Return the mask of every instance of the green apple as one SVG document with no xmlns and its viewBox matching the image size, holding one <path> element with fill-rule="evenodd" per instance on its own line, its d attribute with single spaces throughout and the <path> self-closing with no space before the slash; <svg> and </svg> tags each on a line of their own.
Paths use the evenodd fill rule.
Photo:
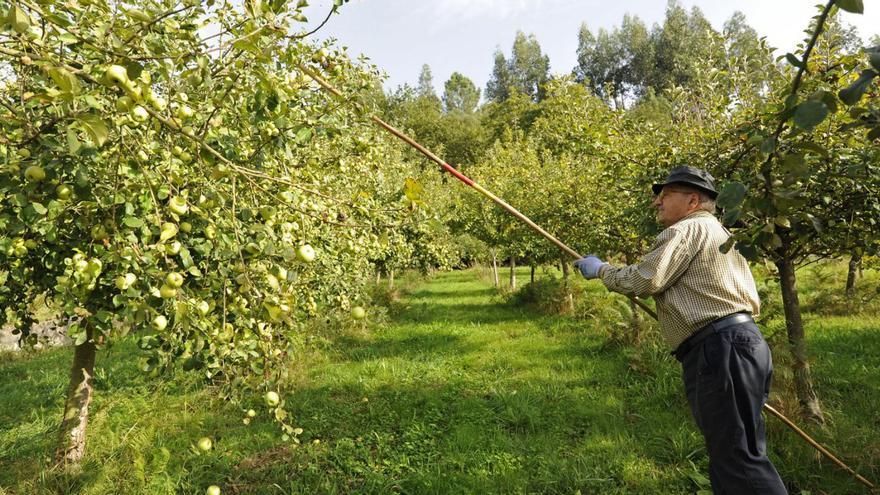
<svg viewBox="0 0 880 495">
<path fill-rule="evenodd" d="M 146 100 L 158 111 L 163 111 L 167 106 L 167 102 L 163 97 L 156 96 L 151 93 Z"/>
<path fill-rule="evenodd" d="M 149 114 L 145 108 L 137 104 L 131 111 L 131 115 L 133 119 L 139 122 L 144 122 L 149 118 Z"/>
<path fill-rule="evenodd" d="M 133 108 L 134 102 L 131 97 L 127 96 L 122 96 L 116 100 L 115 105 L 116 110 L 121 113 L 128 112 Z"/>
<path fill-rule="evenodd" d="M 160 231 L 160 241 L 164 242 L 165 241 L 170 239 L 177 235 L 178 231 L 177 225 L 171 222 L 166 222 L 162 224 Z"/>
<path fill-rule="evenodd" d="M 201 300 L 196 305 L 196 309 L 200 315 L 204 316 L 208 314 L 210 310 L 210 305 L 207 301 Z"/>
<path fill-rule="evenodd" d="M 177 255 L 180 251 L 182 248 L 182 243 L 179 241 L 175 240 L 170 243 L 166 246 L 166 252 L 169 254 L 173 255 Z"/>
<path fill-rule="evenodd" d="M 164 284 L 160 288 L 159 293 L 160 291 L 160 297 L 167 299 L 176 297 L 177 293 L 177 289 Z"/>
<path fill-rule="evenodd" d="M 177 117 L 181 120 L 186 120 L 193 117 L 194 113 L 191 107 L 187 106 L 188 105 L 183 105 L 178 108 L 176 113 Z"/>
<path fill-rule="evenodd" d="M 276 208 L 272 206 L 265 206 L 260 209 L 260 214 L 264 221 L 268 221 L 274 218 L 276 212 Z"/>
<path fill-rule="evenodd" d="M 137 278 L 133 273 L 126 273 L 125 275 L 121 275 L 116 278 L 116 285 L 119 290 L 126 290 L 132 286 L 136 282 Z"/>
<path fill-rule="evenodd" d="M 165 278 L 165 284 L 172 288 L 179 288 L 183 285 L 184 279 L 180 273 L 176 272 L 169 272 Z"/>
<path fill-rule="evenodd" d="M 84 259 L 80 259 L 76 261 L 75 260 L 74 267 L 75 272 L 80 273 L 85 273 L 88 268 L 88 262 Z"/>
<path fill-rule="evenodd" d="M 45 179 L 46 174 L 43 168 L 37 165 L 32 165 L 27 167 L 24 174 L 26 180 L 33 182 L 39 182 Z"/>
<path fill-rule="evenodd" d="M 72 196 L 73 192 L 69 186 L 65 184 L 61 184 L 56 187 L 56 194 L 59 200 L 66 201 Z"/>
<path fill-rule="evenodd" d="M 246 414 L 247 416 L 247 417 L 251 418 L 255 417 L 257 413 L 256 412 L 254 409 L 249 409 Z"/>
<path fill-rule="evenodd" d="M 214 239 L 216 236 L 216 229 L 213 225 L 209 225 L 205 227 L 204 232 L 206 238 L 210 240 Z"/>
<path fill-rule="evenodd" d="M 265 403 L 270 407 L 274 407 L 278 405 L 280 401 L 279 395 L 274 391 L 268 391 L 264 396 Z"/>
<path fill-rule="evenodd" d="M 163 315 L 158 315 L 154 317 L 151 323 L 151 327 L 155 330 L 160 331 L 164 330 L 167 326 L 167 318 Z"/>
<path fill-rule="evenodd" d="M 366 314 L 366 313 L 365 309 L 361 306 L 356 306 L 351 309 L 351 314 L 353 319 L 358 320 L 365 318 Z"/>
<path fill-rule="evenodd" d="M 170 197 L 168 205 L 170 210 L 174 213 L 178 215 L 183 215 L 187 213 L 189 207 L 187 203 L 185 198 L 181 196 L 175 196 L 171 198 Z"/>
<path fill-rule="evenodd" d="M 106 69 L 105 74 L 105 78 L 110 84 L 115 85 L 119 85 L 127 83 L 129 81 L 126 68 L 122 66 L 118 65 L 112 65 Z"/>
<path fill-rule="evenodd" d="M 182 222 L 181 221 L 179 229 L 185 233 L 190 233 L 192 229 L 192 224 L 188 222 Z"/>
<path fill-rule="evenodd" d="M 96 225 L 91 228 L 90 234 L 93 240 L 99 241 L 104 239 L 108 237 L 108 234 L 106 230 L 103 225 Z"/>
<path fill-rule="evenodd" d="M 199 449 L 206 452 L 212 449 L 213 443 L 211 438 L 207 437 L 201 437 L 197 443 Z"/>
<path fill-rule="evenodd" d="M 296 255 L 299 260 L 304 262 L 309 263 L 315 260 L 316 254 L 313 248 L 309 244 L 305 244 L 299 246 L 296 251 Z"/>
<path fill-rule="evenodd" d="M 212 485 L 208 487 L 206 491 L 206 495 L 220 495 L 221 493 L 219 486 L 215 485 Z"/>
</svg>

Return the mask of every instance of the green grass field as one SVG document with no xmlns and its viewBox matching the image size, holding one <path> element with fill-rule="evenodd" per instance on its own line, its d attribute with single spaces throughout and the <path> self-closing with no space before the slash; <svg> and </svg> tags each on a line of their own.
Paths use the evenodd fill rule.
<svg viewBox="0 0 880 495">
<path fill-rule="evenodd" d="M 677 364 L 651 334 L 637 349 L 608 344 L 607 322 L 549 315 L 506 302 L 477 270 L 442 273 L 410 287 L 388 323 L 369 331 L 353 329 L 316 338 L 294 367 L 285 400 L 297 426 L 304 428 L 301 445 L 284 444 L 264 409 L 251 425 L 242 424 L 243 410 L 221 400 L 195 376 L 181 372 L 164 381 L 146 379 L 136 369 L 136 345 L 127 341 L 99 355 L 86 462 L 78 474 L 49 469 L 69 363 L 69 348 L 28 355 L 0 355 L 0 494 L 202 494 L 208 485 L 217 484 L 227 494 L 352 493 L 448 493 L 687 494 L 707 489 L 705 452 L 685 402 Z M 880 316 L 829 316 L 809 313 L 806 318 L 815 380 L 829 424 L 806 429 L 869 479 L 880 480 Z M 767 418 L 770 454 L 793 493 L 861 494 L 869 492 L 825 460 L 773 418 Z M 774 347 L 778 379 L 773 402 L 790 414 L 795 401 L 788 386 L 784 330 L 778 318 L 767 319 L 768 339 Z M 214 438 L 214 451 L 200 455 L 193 445 L 201 435 Z M 587 297 L 602 290 L 597 282 L 585 283 Z"/>
</svg>

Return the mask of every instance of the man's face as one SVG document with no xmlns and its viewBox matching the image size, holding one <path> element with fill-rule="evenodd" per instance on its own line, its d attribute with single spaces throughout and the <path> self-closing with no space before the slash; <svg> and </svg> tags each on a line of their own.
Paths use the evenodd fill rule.
<svg viewBox="0 0 880 495">
<path fill-rule="evenodd" d="M 654 200 L 652 204 L 657 210 L 657 221 L 665 227 L 669 227 L 686 216 L 695 211 L 699 208 L 700 202 L 699 194 L 693 191 L 673 184 L 664 186 L 659 195 L 655 196 Z"/>
</svg>

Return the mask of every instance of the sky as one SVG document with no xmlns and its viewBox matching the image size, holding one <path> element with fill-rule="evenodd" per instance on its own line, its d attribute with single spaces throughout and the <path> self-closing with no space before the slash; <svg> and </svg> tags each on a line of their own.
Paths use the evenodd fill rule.
<svg viewBox="0 0 880 495">
<path fill-rule="evenodd" d="M 663 21 L 667 0 L 620 0 L 615 2 L 594 0 L 349 0 L 315 36 L 321 39 L 336 38 L 354 57 L 362 53 L 387 73 L 386 90 L 406 83 L 416 85 L 423 64 L 430 65 L 437 94 L 442 94 L 443 83 L 456 71 L 468 77 L 480 88 L 484 89 L 491 73 L 495 51 L 499 48 L 508 56 L 517 31 L 534 34 L 550 61 L 552 74 L 568 74 L 576 63 L 577 34 L 583 22 L 595 33 L 600 28 L 610 29 L 619 24 L 625 13 L 636 15 L 649 27 Z M 806 37 L 804 30 L 817 13 L 816 0 L 681 0 L 681 4 L 688 10 L 697 5 L 716 29 L 720 30 L 724 22 L 737 10 L 744 13 L 749 24 L 774 47 L 781 50 L 778 55 L 791 51 Z M 841 19 L 857 27 L 863 40 L 880 32 L 880 0 L 865 0 L 865 15 L 840 12 Z M 311 0 L 305 11 L 309 29 L 317 26 L 325 17 L 333 0 Z"/>
</svg>

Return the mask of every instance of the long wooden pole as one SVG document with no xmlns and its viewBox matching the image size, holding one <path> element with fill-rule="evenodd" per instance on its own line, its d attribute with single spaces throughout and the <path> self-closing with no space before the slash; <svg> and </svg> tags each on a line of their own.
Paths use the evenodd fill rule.
<svg viewBox="0 0 880 495">
<path fill-rule="evenodd" d="M 369 118 L 378 125 L 405 142 L 461 181 L 490 199 L 571 256 L 576 259 L 583 258 L 580 254 L 543 229 L 519 211 L 454 168 L 423 146 L 410 137 L 374 115 Z M 764 408 L 788 426 L 811 445 L 837 465 L 851 474 L 860 482 L 873 490 L 876 486 L 841 461 L 825 448 L 778 411 L 766 403 Z M 313 71 L 299 64 L 300 69 L 327 91 L 339 98 L 345 100 L 344 96 L 333 86 Z M 656 320 L 658 315 L 643 302 L 632 296 L 626 296 Z"/>
</svg>

